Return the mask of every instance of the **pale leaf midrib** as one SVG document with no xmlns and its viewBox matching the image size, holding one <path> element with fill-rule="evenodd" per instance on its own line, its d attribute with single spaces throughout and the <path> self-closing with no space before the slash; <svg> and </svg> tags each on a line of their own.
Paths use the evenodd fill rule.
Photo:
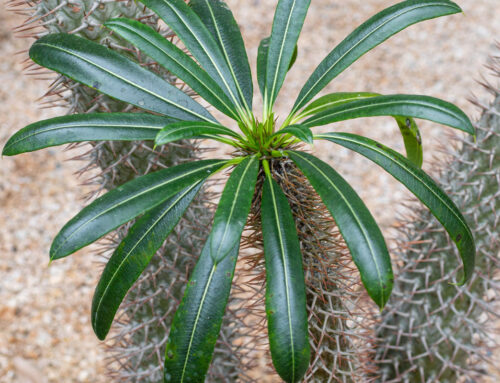
<svg viewBox="0 0 500 383">
<path fill-rule="evenodd" d="M 141 196 L 142 195 L 148 193 L 164 186 L 181 178 L 186 177 L 195 173 L 200 172 L 208 168 L 215 167 L 219 164 L 226 162 L 227 161 L 220 161 L 215 163 L 193 170 L 168 180 L 161 183 L 145 190 L 143 190 L 139 193 L 135 194 L 127 199 L 122 201 L 103 211 L 102 211 L 91 219 L 83 223 L 74 230 L 54 251 L 55 254 L 63 246 L 78 232 L 85 226 L 92 222 L 101 216 L 116 208 L 121 205 Z"/>
<path fill-rule="evenodd" d="M 123 26 L 123 28 L 136 35 L 147 43 L 153 45 L 153 47 L 159 50 L 166 55 L 190 75 L 199 82 L 200 85 L 204 87 L 204 89 L 214 97 L 231 113 L 233 118 L 237 117 L 237 116 L 229 105 L 225 101 L 221 99 L 219 95 L 215 92 L 210 87 L 206 85 L 204 81 L 193 72 L 189 68 L 178 61 L 176 57 L 163 49 L 163 47 L 155 45 L 134 30 L 129 28 L 128 26 Z M 211 79 L 211 77 L 205 71 L 204 73 Z M 203 68 L 199 67 L 200 71 L 203 71 Z M 218 86 L 218 85 L 214 80 L 214 84 Z M 219 88 L 221 91 L 223 90 Z"/>
<path fill-rule="evenodd" d="M 100 312 L 100 307 L 106 295 L 109 288 L 113 283 L 117 275 L 121 269 L 123 265 L 129 258 L 132 253 L 140 244 L 144 239 L 156 226 L 179 202 L 182 199 L 193 190 L 196 186 L 200 184 L 201 180 L 194 184 L 190 187 L 181 195 L 165 210 L 163 214 L 155 220 L 155 221 L 143 234 L 135 243 L 122 260 L 109 280 L 108 284 L 102 294 L 96 307 L 94 321 L 94 329 L 98 321 L 98 317 Z"/>
<path fill-rule="evenodd" d="M 453 112 L 441 107 L 438 105 L 426 102 L 423 100 L 394 100 L 381 103 L 363 105 L 355 107 L 349 106 L 350 103 L 347 103 L 346 106 L 339 110 L 332 113 L 327 111 L 322 112 L 323 115 L 316 116 L 316 118 L 312 117 L 306 121 L 307 125 L 313 124 L 324 119 L 328 119 L 341 114 L 369 108 L 374 107 L 383 107 L 400 104 L 405 105 L 411 104 L 417 106 L 422 106 L 439 111 L 455 119 L 460 120 Z M 390 97 L 388 96 L 378 96 L 381 97 Z"/>
<path fill-rule="evenodd" d="M 276 65 L 273 82 L 270 95 L 271 99 L 274 99 L 275 97 L 276 86 L 278 78 L 278 75 L 280 71 L 280 67 L 283 56 L 283 52 L 285 44 L 286 44 L 288 32 L 291 22 L 291 20 L 293 13 L 295 9 L 296 2 L 294 1 L 288 17 L 287 23 L 283 37 L 283 40 L 280 48 L 280 52 L 278 57 L 278 61 Z M 269 59 L 269 55 L 268 53 L 268 57 Z"/>
<path fill-rule="evenodd" d="M 377 272 L 381 294 L 382 303 L 384 303 L 384 297 L 382 281 L 382 276 L 379 265 L 376 259 L 374 250 L 371 239 L 367 234 L 364 226 L 359 219 L 355 211 L 345 196 L 337 187 L 328 177 L 324 172 L 308 159 L 303 157 L 295 152 L 295 155 L 297 155 L 305 161 L 319 173 L 337 192 L 341 197 L 345 204 L 347 206 L 355 220 L 362 233 L 369 248 L 372 260 L 375 265 Z"/>
<path fill-rule="evenodd" d="M 290 346 L 292 354 L 292 381 L 295 381 L 295 349 L 293 333 L 293 327 L 291 321 L 290 293 L 289 281 L 287 265 L 285 258 L 285 250 L 283 238 L 282 227 L 279 218 L 278 211 L 274 189 L 274 185 L 272 181 L 271 177 L 268 177 L 270 187 L 271 195 L 274 211 L 274 216 L 276 223 L 280 245 L 281 255 L 283 265 L 283 269 L 285 278 L 285 285 L 287 305 L 288 321 L 290 337 Z"/>
<path fill-rule="evenodd" d="M 460 222 L 463 227 L 468 228 L 468 226 L 465 222 L 457 213 L 454 208 L 450 207 L 446 201 L 442 199 L 440 195 L 435 192 L 432 188 L 428 187 L 425 181 L 421 179 L 418 175 L 409 168 L 404 165 L 405 164 L 395 160 L 389 156 L 382 150 L 376 149 L 359 141 L 350 139 L 342 136 L 343 137 L 336 136 L 337 139 L 346 141 L 354 143 L 376 152 L 380 154 L 388 159 L 393 161 L 398 164 L 409 173 L 413 176 L 440 201 L 446 206 L 448 210 L 452 212 L 455 217 Z M 317 137 L 324 137 L 329 138 L 329 134 L 321 134 Z"/>
<path fill-rule="evenodd" d="M 93 62 L 74 52 L 55 45 L 44 43 L 37 43 L 37 45 L 43 45 L 55 49 L 59 50 L 71 56 L 76 57 L 89 64 L 103 71 L 109 75 L 118 79 L 130 85 L 167 103 L 187 113 L 202 119 L 209 122 L 212 122 L 212 120 L 180 105 L 173 101 L 163 97 L 154 92 L 147 89 L 117 74 L 112 72 L 105 68 Z M 172 86 L 172 90 L 173 89 L 180 91 L 178 88 Z"/>
<path fill-rule="evenodd" d="M 229 68 L 234 81 L 236 87 L 243 103 L 246 109 L 246 110 L 250 110 L 249 106 L 244 95 L 237 77 L 235 73 L 228 54 L 216 19 L 211 5 L 208 0 L 205 0 L 206 4 L 209 9 L 218 37 L 221 43 L 222 50 Z"/>
<path fill-rule="evenodd" d="M 28 135 L 21 137 L 17 140 L 14 141 L 4 148 L 6 149 L 18 143 L 38 135 L 57 130 L 67 129 L 74 128 L 82 128 L 86 127 L 93 128 L 107 128 L 105 129 L 114 128 L 123 128 L 144 129 L 159 130 L 163 127 L 150 126 L 124 125 L 111 124 L 113 125 L 105 124 L 100 125 L 90 124 L 80 124 L 76 125 L 65 125 L 52 128 L 42 129 L 36 131 Z"/>
<path fill-rule="evenodd" d="M 233 203 L 231 205 L 230 213 L 228 219 L 224 228 L 224 232 L 221 240 L 217 249 L 217 253 L 219 252 L 223 242 L 225 241 L 225 236 L 226 238 L 228 228 L 232 219 L 232 217 L 234 213 L 234 209 L 237 203 L 241 189 L 243 181 L 245 178 L 247 172 L 250 167 L 255 159 L 255 157 L 253 157 L 248 163 L 238 183 L 236 192 L 235 193 L 233 198 L 232 199 Z"/>
<path fill-rule="evenodd" d="M 404 14 L 419 8 L 426 7 L 452 5 L 450 4 L 437 3 L 435 4 L 429 4 L 421 5 L 408 9 L 403 12 L 397 14 L 393 17 L 389 19 L 376 28 L 364 37 L 357 43 L 354 45 L 334 63 L 325 72 L 309 89 L 302 98 L 295 103 L 300 107 L 294 108 L 294 112 L 302 106 L 300 106 L 303 102 L 323 79 L 328 75 L 341 60 L 368 38 L 378 31 L 381 28 L 396 18 L 397 18 Z"/>
<path fill-rule="evenodd" d="M 202 40 L 197 37 L 197 36 L 189 26 L 187 22 L 181 17 L 181 15 L 175 7 L 168 3 L 169 2 L 164 1 L 165 4 L 176 14 L 178 18 L 184 25 L 189 31 L 196 40 L 204 52 L 206 56 L 211 62 L 219 77 L 223 82 L 226 89 L 230 94 L 230 96 L 235 104 L 236 105 L 240 105 L 237 99 L 226 80 L 225 76 L 223 76 L 219 67 L 215 62 L 213 57 L 209 53 L 206 48 L 201 42 Z"/>
<path fill-rule="evenodd" d="M 191 333 L 187 351 L 186 354 L 185 360 L 182 371 L 180 383 L 183 383 L 187 365 L 189 360 L 192 344 L 197 327 L 198 322 L 201 315 L 201 312 L 203 308 L 208 290 L 212 281 L 213 275 L 216 270 L 217 266 L 214 264 L 210 273 L 208 281 L 203 293 L 199 306 L 196 316 L 192 331 Z"/>
</svg>

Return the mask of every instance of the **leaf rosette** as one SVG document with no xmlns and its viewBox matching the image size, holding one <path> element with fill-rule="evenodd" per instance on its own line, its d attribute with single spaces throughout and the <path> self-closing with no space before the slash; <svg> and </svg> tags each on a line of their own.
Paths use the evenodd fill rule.
<svg viewBox="0 0 500 383">
<path fill-rule="evenodd" d="M 286 197 L 273 176 L 269 161 L 292 160 L 313 187 L 336 222 L 369 295 L 381 309 L 389 301 L 393 283 L 391 260 L 383 237 L 374 217 L 347 181 L 327 163 L 301 149 L 319 139 L 346 147 L 370 159 L 402 183 L 424 203 L 442 224 L 456 244 L 463 262 L 463 284 L 471 277 L 474 268 L 475 248 L 474 239 L 460 211 L 453 202 L 421 168 L 423 157 L 421 135 L 414 119 L 428 120 L 473 134 L 474 129 L 468 117 L 457 107 L 445 101 L 422 95 L 383 95 L 364 92 L 334 93 L 315 98 L 330 82 L 360 57 L 401 30 L 421 21 L 461 12 L 456 4 L 447 0 L 407 0 L 385 9 L 358 27 L 329 53 L 305 83 L 288 115 L 280 125 L 276 123 L 273 107 L 288 73 L 298 55 L 297 43 L 311 0 L 280 0 L 277 5 L 271 35 L 260 43 L 257 61 L 257 80 L 264 102 L 261 121 L 253 112 L 253 82 L 243 39 L 231 11 L 223 0 L 191 0 L 189 6 L 182 0 L 140 0 L 173 30 L 189 53 L 182 50 L 151 27 L 136 21 L 120 18 L 108 21 L 105 26 L 179 78 L 207 103 L 234 120 L 233 126 L 223 126 L 201 103 L 132 60 L 98 44 L 70 34 L 51 34 L 41 38 L 30 48 L 30 57 L 37 63 L 107 95 L 142 109 L 142 113 L 121 113 L 72 115 L 34 123 L 17 132 L 5 145 L 2 153 L 9 156 L 73 142 L 109 140 L 120 141 L 149 140 L 161 145 L 187 139 L 211 139 L 233 148 L 233 155 L 225 159 L 208 159 L 182 164 L 137 178 L 109 192 L 89 205 L 65 225 L 52 244 L 50 259 L 63 258 L 88 245 L 125 223 L 137 218 L 136 222 L 116 250 L 103 272 L 95 293 L 92 308 L 92 325 L 99 339 L 105 339 L 121 302 L 208 178 L 222 171 L 229 173 L 215 216 L 211 233 L 201 253 L 171 327 L 165 357 L 164 382 L 203 382 L 209 366 L 230 292 L 242 234 L 254 199 L 260 200 L 266 271 L 266 306 L 271 354 L 275 369 L 286 382 L 299 382 L 309 368 L 310 356 L 304 275 L 301 250 L 293 215 Z M 313 128 L 351 119 L 378 116 L 393 116 L 405 142 L 406 156 L 370 139 L 344 132 L 314 134 Z M 259 175 L 266 181 L 257 182 Z"/>
</svg>

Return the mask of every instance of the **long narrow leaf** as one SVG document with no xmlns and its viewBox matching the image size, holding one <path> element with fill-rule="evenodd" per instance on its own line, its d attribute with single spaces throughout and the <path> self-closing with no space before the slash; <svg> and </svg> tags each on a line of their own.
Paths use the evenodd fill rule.
<svg viewBox="0 0 500 383">
<path fill-rule="evenodd" d="M 301 30 L 310 4 L 310 0 L 280 0 L 277 6 L 274 18 L 268 51 L 266 70 L 266 86 L 265 97 L 266 107 L 270 110 L 274 102 L 283 83 L 290 66 L 298 39 Z"/>
<path fill-rule="evenodd" d="M 221 168 L 227 161 L 221 160 L 205 160 L 194 162 L 186 163 L 137 178 L 107 193 L 86 207 L 65 225 L 53 241 L 50 252 L 51 259 L 60 259 L 91 243 L 130 220 L 160 204 L 194 183 L 206 178 L 215 171 Z"/>
<path fill-rule="evenodd" d="M 350 102 L 381 96 L 377 93 L 359 92 L 354 93 L 331 93 L 319 98 L 311 103 L 296 117 L 292 120 L 297 121 L 311 115 L 317 114 Z M 421 136 L 417 125 L 413 119 L 409 117 L 402 117 L 396 116 L 395 118 L 403 138 L 407 156 L 413 163 L 420 167 L 422 166 L 423 158 L 423 152 Z"/>
<path fill-rule="evenodd" d="M 68 34 L 50 34 L 35 41 L 30 50 L 30 58 L 38 64 L 67 76 L 74 80 L 115 98 L 153 112 L 184 120 L 196 120 L 215 121 L 208 111 L 190 97 L 158 76 L 119 54 L 99 44 L 77 36 Z"/>
<path fill-rule="evenodd" d="M 378 164 L 403 184 L 430 209 L 431 213 L 440 221 L 458 247 L 464 266 L 464 277 L 460 284 L 464 283 L 472 276 L 475 260 L 475 245 L 473 236 L 463 216 L 453 202 L 425 172 L 415 166 L 408 160 L 396 152 L 370 139 L 347 133 L 328 133 L 316 136 L 316 138 L 325 139 L 346 147 L 357 152 Z"/>
<path fill-rule="evenodd" d="M 210 253 L 210 237 L 206 243 L 185 291 L 184 296 L 174 318 L 167 343 L 165 357 L 164 382 L 181 383 L 203 383 L 209 366 L 220 330 L 231 287 L 239 249 L 239 240 L 235 247 L 221 262 L 215 264 Z"/>
<path fill-rule="evenodd" d="M 267 65 L 267 60 L 270 40 L 270 36 L 261 40 L 258 50 L 257 63 L 257 77 L 259 86 L 262 96 L 264 96 L 265 89 Z M 295 63 L 298 56 L 298 46 L 296 45 L 288 68 L 288 72 L 292 68 Z"/>
<path fill-rule="evenodd" d="M 459 108 L 454 105 L 439 99 L 427 96 L 413 95 L 388 95 L 369 98 L 351 102 L 331 108 L 314 115 L 302 123 L 307 126 L 313 127 L 346 120 L 365 117 L 384 116 L 404 116 L 425 119 L 461 130 L 471 134 L 475 133 L 474 127 L 468 117 Z"/>
<path fill-rule="evenodd" d="M 236 108 L 228 97 L 222 90 L 215 80 L 210 77 L 195 61 L 179 48 L 150 27 L 135 20 L 125 19 L 114 19 L 105 23 L 105 26 L 117 33 L 187 84 L 198 94 L 216 108 L 233 119 L 238 119 Z"/>
<path fill-rule="evenodd" d="M 247 220 L 251 205 L 255 189 L 259 167 L 259 163 L 256 157 L 252 156 L 245 159 L 233 170 L 227 182 L 221 197 L 214 219 L 211 238 L 211 255 L 216 265 L 240 242 L 240 238 Z"/>
<path fill-rule="evenodd" d="M 195 12 L 182 0 L 139 0 L 155 12 L 176 34 L 194 57 L 207 72 L 219 85 L 235 105 L 241 105 L 238 95 L 237 88 L 228 66 L 222 52 L 213 37 Z"/>
<path fill-rule="evenodd" d="M 206 135 L 224 135 L 237 138 L 240 137 L 237 133 L 221 125 L 202 122 L 192 122 L 189 121 L 185 122 L 174 122 L 164 127 L 158 134 L 156 138 L 156 145 L 161 145 L 183 139 L 187 139 L 203 137 Z"/>
<path fill-rule="evenodd" d="M 306 117 L 320 113 L 341 105 L 355 101 L 362 100 L 367 98 L 371 98 L 375 97 L 380 96 L 380 94 L 368 92 L 337 92 L 335 93 L 331 93 L 321 97 L 315 100 L 308 105 L 304 109 L 294 120 L 300 120 Z"/>
<path fill-rule="evenodd" d="M 302 108 L 332 80 L 347 68 L 360 57 L 398 32 L 418 22 L 443 16 L 461 12 L 460 7 L 451 1 L 447 0 L 407 0 L 399 3 L 386 9 L 372 17 L 355 30 L 332 51 L 322 62 L 309 78 L 300 93 L 292 110 L 292 115 Z"/>
<path fill-rule="evenodd" d="M 406 157 L 415 165 L 421 169 L 423 162 L 423 151 L 422 140 L 419 129 L 414 119 L 407 117 L 395 117 L 397 123 L 399 127 L 403 139 L 406 152 Z"/>
<path fill-rule="evenodd" d="M 286 134 L 290 134 L 303 141 L 310 144 L 313 144 L 313 135 L 311 130 L 307 126 L 299 124 L 295 124 L 279 130 L 272 135 L 275 136 Z"/>
<path fill-rule="evenodd" d="M 298 45 L 296 45 L 294 49 L 290 63 L 287 71 L 290 71 L 294 65 L 298 57 Z"/>
<path fill-rule="evenodd" d="M 3 155 L 10 156 L 68 143 L 107 140 L 124 141 L 147 140 L 154 140 L 158 132 L 166 125 L 176 120 L 170 118 L 148 114 L 128 113 L 98 113 L 94 114 L 85 114 L 57 117 L 52 119 L 40 121 L 27 126 L 19 131 L 10 138 L 3 149 Z"/>
<path fill-rule="evenodd" d="M 261 210 L 266 272 L 266 308 L 271 356 L 276 370 L 283 380 L 288 383 L 300 382 L 308 367 L 310 359 L 310 350 L 308 338 L 308 321 L 306 307 L 306 298 L 304 274 L 302 263 L 302 256 L 296 228 L 292 213 L 286 197 L 278 185 L 271 177 L 267 176 L 264 184 Z"/>
<path fill-rule="evenodd" d="M 253 85 L 250 67 L 242 35 L 231 11 L 225 2 L 221 0 L 191 0 L 190 5 L 197 14 L 214 37 L 222 52 L 229 68 L 234 82 L 238 89 L 239 94 L 244 103 L 244 105 L 248 111 L 252 111 L 253 91 Z"/>
<path fill-rule="evenodd" d="M 91 320 L 94 331 L 99 339 L 104 340 L 108 333 L 116 313 L 123 299 L 129 290 L 148 265 L 152 257 L 176 225 L 202 186 L 202 181 L 198 181 L 156 208 L 148 212 L 131 227 L 127 235 L 117 248 L 107 263 L 95 291 L 92 304 Z"/>
<path fill-rule="evenodd" d="M 270 37 L 262 39 L 259 45 L 257 59 L 257 77 L 259 88 L 263 97 L 264 97 L 265 93 L 266 83 L 267 61 L 269 49 Z"/>
<path fill-rule="evenodd" d="M 360 272 L 361 279 L 369 295 L 379 307 L 383 308 L 387 302 L 393 286 L 393 276 L 390 258 L 384 239 L 379 228 L 371 214 L 358 195 L 346 181 L 333 169 L 327 164 L 312 155 L 302 152 L 289 151 L 289 155 L 308 179 L 334 218 L 345 241 L 356 265 Z"/>
</svg>

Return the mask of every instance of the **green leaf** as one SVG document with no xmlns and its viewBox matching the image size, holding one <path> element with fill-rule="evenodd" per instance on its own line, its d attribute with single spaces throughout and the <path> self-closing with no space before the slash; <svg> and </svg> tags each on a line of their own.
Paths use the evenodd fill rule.
<svg viewBox="0 0 500 383">
<path fill-rule="evenodd" d="M 254 193 L 259 169 L 259 160 L 254 156 L 246 158 L 236 166 L 228 180 L 225 187 L 215 214 L 211 237 L 211 255 L 216 265 L 240 242 L 240 238 L 246 223 Z"/>
<path fill-rule="evenodd" d="M 334 142 L 357 152 L 371 160 L 383 168 L 403 184 L 430 209 L 431 213 L 440 221 L 458 247 L 464 266 L 464 277 L 461 284 L 465 283 L 472 275 L 475 261 L 475 245 L 473 236 L 463 216 L 453 202 L 426 173 L 414 165 L 402 155 L 370 139 L 347 133 L 328 133 L 316 136 L 316 138 L 324 139 Z"/>
<path fill-rule="evenodd" d="M 204 137 L 208 135 L 226 135 L 237 138 L 241 137 L 237 133 L 221 125 L 202 122 L 194 122 L 188 121 L 186 122 L 176 122 L 166 125 L 158 134 L 155 141 L 156 145 L 161 145 L 176 141 L 183 139 L 187 139 Z"/>
<path fill-rule="evenodd" d="M 40 121 L 27 126 L 19 131 L 10 138 L 3 149 L 3 155 L 9 156 L 73 142 L 96 141 L 104 140 L 117 141 L 154 140 L 161 128 L 176 120 L 149 114 L 129 113 L 98 113 L 94 114 L 85 114 L 57 117 L 52 119 Z"/>
<path fill-rule="evenodd" d="M 66 224 L 53 241 L 50 252 L 51 260 L 62 258 L 93 242 L 123 224 L 143 213 L 157 206 L 190 185 L 206 178 L 223 166 L 228 161 L 222 160 L 204 160 L 195 162 L 186 163 L 149 174 L 135 179 L 107 193 L 93 202 L 85 208 Z"/>
<path fill-rule="evenodd" d="M 288 69 L 289 72 L 295 63 L 297 59 L 298 55 L 298 45 L 296 45 L 294 49 L 293 53 Z"/>
<path fill-rule="evenodd" d="M 306 120 L 303 124 L 310 127 L 313 127 L 350 119 L 366 117 L 383 116 L 404 116 L 425 119 L 461 130 L 471 134 L 475 133 L 474 127 L 468 117 L 456 106 L 442 100 L 427 96 L 411 95 L 390 95 L 369 98 L 351 102 L 331 108 L 315 115 Z"/>
<path fill-rule="evenodd" d="M 259 45 L 258 51 L 257 62 L 257 77 L 259 86 L 262 96 L 266 95 L 265 94 L 267 65 L 267 60 L 269 49 L 270 37 L 262 39 Z"/>
<path fill-rule="evenodd" d="M 187 54 L 170 41 L 166 39 L 160 34 L 150 27 L 135 20 L 125 19 L 114 19 L 105 23 L 105 26 L 115 32 L 128 41 L 184 82 L 203 98 L 216 108 L 228 116 L 236 120 L 238 119 L 238 114 L 234 105 L 214 79 L 213 79 Z"/>
<path fill-rule="evenodd" d="M 381 96 L 380 94 L 363 92 L 358 92 L 354 93 L 334 93 L 323 96 L 309 104 L 298 116 L 292 120 L 296 121 L 300 120 L 308 116 L 326 111 L 331 108 L 335 107 L 354 101 Z M 408 117 L 402 117 L 396 116 L 395 118 L 402 134 L 407 155 L 408 158 L 415 164 L 420 167 L 422 166 L 423 156 L 422 141 L 418 127 L 413 119 Z"/>
<path fill-rule="evenodd" d="M 268 51 L 266 69 L 266 78 L 265 107 L 269 110 L 271 109 L 281 88 L 290 66 L 299 35 L 301 30 L 310 4 L 310 0 L 280 0 L 277 6 L 274 18 Z"/>
<path fill-rule="evenodd" d="M 104 340 L 108 333 L 119 306 L 129 290 L 148 265 L 153 256 L 176 225 L 202 186 L 203 181 L 197 181 L 173 197 L 156 208 L 148 212 L 137 221 L 130 229 L 127 235 L 116 249 L 106 265 L 95 291 L 92 304 L 91 320 L 94 331 L 99 339 Z"/>
<path fill-rule="evenodd" d="M 244 103 L 245 107 L 248 111 L 252 111 L 253 87 L 251 72 L 246 50 L 242 36 L 233 14 L 225 2 L 221 0 L 191 0 L 190 5 L 200 18 L 217 42 L 223 54 L 237 88 L 240 96 Z"/>
<path fill-rule="evenodd" d="M 143 68 L 138 64 L 99 44 L 77 36 L 68 34 L 49 34 L 36 41 L 30 49 L 30 57 L 33 61 L 42 66 L 62 74 L 112 97 L 153 112 L 179 119 L 188 120 L 196 120 L 215 121 L 208 111 L 190 97 L 155 74 Z"/>
<path fill-rule="evenodd" d="M 362 92 L 338 92 L 325 95 L 310 103 L 293 121 L 297 121 L 311 115 L 317 114 L 338 106 L 355 101 L 375 97 L 381 95 L 376 93 Z"/>
<path fill-rule="evenodd" d="M 266 273 L 266 309 L 271 356 L 276 370 L 283 380 L 288 383 L 300 382 L 307 370 L 310 359 L 310 350 L 308 338 L 308 320 L 306 308 L 306 296 L 304 275 L 300 245 L 295 224 L 292 213 L 286 197 L 278 185 L 271 177 L 267 176 L 263 190 L 261 211 L 262 217 L 262 230 L 264 246 Z"/>
<path fill-rule="evenodd" d="M 257 64 L 257 75 L 259 86 L 262 96 L 264 96 L 265 92 L 266 74 L 267 60 L 270 40 L 270 36 L 261 40 L 258 51 Z M 298 54 L 298 46 L 296 45 L 293 53 L 291 61 L 289 66 L 288 71 L 292 68 L 296 61 Z"/>
<path fill-rule="evenodd" d="M 231 287 L 239 249 L 239 240 L 229 255 L 216 265 L 210 253 L 210 237 L 206 243 L 185 291 L 184 296 L 174 318 L 166 346 L 165 359 L 164 382 L 187 383 L 203 383 L 209 366 L 220 330 Z"/>
<path fill-rule="evenodd" d="M 423 154 L 422 139 L 418 127 L 416 123 L 412 118 L 406 117 L 400 117 L 396 116 L 395 118 L 397 122 L 404 141 L 405 148 L 408 159 L 415 165 L 421 169 L 423 162 Z"/>
<path fill-rule="evenodd" d="M 430 19 L 461 12 L 460 6 L 448 0 L 407 0 L 399 3 L 386 9 L 372 17 L 355 30 L 344 40 L 326 57 L 309 78 L 299 94 L 292 111 L 293 115 L 305 105 L 332 80 L 352 64 L 360 57 L 398 32 L 418 22 Z"/>
<path fill-rule="evenodd" d="M 156 13 L 176 34 L 193 56 L 207 72 L 219 85 L 235 105 L 241 105 L 236 85 L 226 61 L 217 43 L 196 13 L 182 0 L 139 0 L 145 5 Z"/>
<path fill-rule="evenodd" d="M 313 144 L 313 135 L 311 130 L 307 126 L 299 124 L 295 124 L 279 130 L 272 135 L 275 136 L 286 134 L 289 134 L 294 136 L 299 139 L 309 144 Z"/>
<path fill-rule="evenodd" d="M 383 308 L 389 299 L 393 284 L 393 276 L 390 258 L 385 242 L 380 230 L 371 214 L 358 195 L 346 181 L 333 169 L 327 164 L 312 155 L 303 152 L 289 151 L 289 155 L 308 179 L 312 186 L 317 192 L 335 220 L 357 267 L 360 271 L 361 279 L 369 295 L 379 307 Z"/>
</svg>

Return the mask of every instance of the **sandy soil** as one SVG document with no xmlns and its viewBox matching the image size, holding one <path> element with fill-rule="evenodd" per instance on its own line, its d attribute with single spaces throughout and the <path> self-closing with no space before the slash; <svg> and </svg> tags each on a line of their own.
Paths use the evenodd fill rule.
<svg viewBox="0 0 500 383">
<path fill-rule="evenodd" d="M 0 173 L 0 346 L 0 381 L 20 383 L 75 382 L 106 382 L 103 373 L 103 354 L 92 331 L 89 318 L 90 304 L 98 269 L 91 254 L 85 250 L 74 256 L 48 267 L 48 249 L 53 238 L 62 225 L 82 207 L 81 198 L 83 191 L 73 173 L 77 168 L 77 163 L 63 162 L 70 154 L 59 149 L 51 149 L 12 158 L 5 157 L 1 160 Z M 21 21 L 5 11 L 5 4 L 1 2 L 0 9 L 0 119 L 0 141 L 2 146 L 10 135 L 25 125 L 40 119 L 62 114 L 62 110 L 41 110 L 37 108 L 37 100 L 49 83 L 35 80 L 22 74 L 21 55 L 14 54 L 28 47 L 28 42 L 14 38 L 10 30 Z"/>
<path fill-rule="evenodd" d="M 47 267 L 50 242 L 61 226 L 81 208 L 84 191 L 73 174 L 79 164 L 63 161 L 72 156 L 58 147 L 39 152 L 1 160 L 0 173 L 0 332 L 0 382 L 10 383 L 77 382 L 104 382 L 104 354 L 92 332 L 89 321 L 90 301 L 98 274 L 91 248 Z M 456 103 L 472 116 L 476 116 L 476 109 L 466 101 L 471 94 L 487 97 L 475 81 L 485 72 L 483 65 L 492 51 L 495 40 L 500 40 L 500 5 L 498 0 L 460 0 L 465 13 L 423 23 L 404 31 L 361 59 L 328 87 L 328 91 L 375 91 L 383 93 L 411 93 L 432 95 Z M 396 0 L 351 0 L 347 1 L 313 0 L 299 44 L 299 57 L 279 98 L 277 110 L 282 117 L 295 99 L 301 86 L 321 59 L 357 25 Z M 0 8 L 0 146 L 14 132 L 30 122 L 64 113 L 56 110 L 38 110 L 36 101 L 48 84 L 22 74 L 21 56 L 13 53 L 28 48 L 29 42 L 15 39 L 10 29 L 22 20 L 6 12 L 6 5 L 2 2 Z M 316 144 L 314 151 L 320 153 L 350 181 L 368 204 L 377 220 L 386 231 L 394 221 L 398 203 L 407 193 L 389 177 L 358 156 L 328 144 Z M 227 0 L 241 25 L 250 54 L 251 63 L 255 63 L 258 41 L 269 34 L 276 0 Z M 403 145 L 393 121 L 383 118 L 339 124 L 335 129 L 361 133 L 402 151 Z M 446 144 L 444 132 L 448 129 L 434 124 L 420 123 L 426 150 L 426 167 L 433 155 L 438 155 L 437 144 Z"/>
</svg>

